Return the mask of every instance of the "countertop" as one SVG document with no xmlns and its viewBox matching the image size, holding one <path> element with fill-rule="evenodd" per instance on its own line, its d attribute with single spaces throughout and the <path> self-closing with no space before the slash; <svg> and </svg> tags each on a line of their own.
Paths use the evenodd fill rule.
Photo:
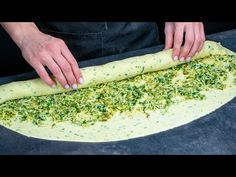
<svg viewBox="0 0 236 177">
<path fill-rule="evenodd" d="M 234 99 L 215 111 L 188 124 L 172 129 L 166 131 L 143 137 L 122 141 L 102 143 L 67 142 L 44 140 L 33 138 L 29 138 L 12 131 L 0 125 L 0 154 L 175 154 L 236 154 L 236 97 Z M 80 62 L 80 66 L 84 67 L 87 66 L 102 64 L 110 61 L 117 60 L 133 56 L 159 51 L 163 49 L 163 45 L 158 46 L 111 56 L 94 59 Z M 222 43 L 222 45 L 236 52 L 236 30 L 224 31 L 226 32 L 217 33 L 207 36 L 207 39 L 217 41 Z M 38 76 L 33 72 L 18 75 L 0 78 L 0 84 L 8 83 L 12 81 L 30 79 Z"/>
</svg>

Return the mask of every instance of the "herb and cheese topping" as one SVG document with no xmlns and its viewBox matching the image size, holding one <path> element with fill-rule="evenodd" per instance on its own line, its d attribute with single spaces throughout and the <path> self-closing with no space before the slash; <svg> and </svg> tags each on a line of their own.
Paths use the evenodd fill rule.
<svg viewBox="0 0 236 177">
<path fill-rule="evenodd" d="M 35 96 L 14 100 L 6 101 L 0 105 L 0 119 L 6 123 L 10 123 L 13 116 L 22 121 L 29 121 L 40 126 L 45 120 L 50 119 L 54 125 L 59 122 L 66 121 L 83 126 L 88 126 L 100 121 L 105 121 L 113 117 L 114 114 L 118 112 L 129 114 L 136 111 L 145 113 L 148 118 L 148 111 L 160 109 L 164 113 L 172 105 L 187 99 L 194 99 L 201 100 L 205 98 L 204 91 L 211 89 L 224 89 L 225 83 L 230 73 L 234 76 L 236 85 L 236 56 L 232 55 L 214 55 L 176 66 L 166 70 L 147 73 L 123 80 L 119 81 L 114 81 L 72 91 L 69 92 L 43 96 Z M 141 68 L 142 72 L 145 69 Z"/>
</svg>

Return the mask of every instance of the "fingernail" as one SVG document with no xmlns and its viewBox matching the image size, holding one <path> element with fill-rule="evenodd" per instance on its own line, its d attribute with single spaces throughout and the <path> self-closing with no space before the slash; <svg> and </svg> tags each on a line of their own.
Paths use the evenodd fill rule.
<svg viewBox="0 0 236 177">
<path fill-rule="evenodd" d="M 50 86 L 53 88 L 56 88 L 56 85 L 54 84 Z"/>
<path fill-rule="evenodd" d="M 66 84 L 65 87 L 65 89 L 69 89 L 70 88 L 68 84 Z"/>
<path fill-rule="evenodd" d="M 80 78 L 79 80 L 80 84 L 83 84 L 84 81 L 83 78 Z"/>
<path fill-rule="evenodd" d="M 72 87 L 73 89 L 77 89 L 78 88 L 77 84 L 73 84 Z"/>
<path fill-rule="evenodd" d="M 180 61 L 184 61 L 184 59 L 186 58 L 182 57 L 181 56 Z"/>
<path fill-rule="evenodd" d="M 191 59 L 191 57 L 187 57 L 186 61 L 187 59 L 188 63 Z"/>
<path fill-rule="evenodd" d="M 175 56 L 174 59 L 176 62 L 178 60 L 178 56 Z"/>
</svg>

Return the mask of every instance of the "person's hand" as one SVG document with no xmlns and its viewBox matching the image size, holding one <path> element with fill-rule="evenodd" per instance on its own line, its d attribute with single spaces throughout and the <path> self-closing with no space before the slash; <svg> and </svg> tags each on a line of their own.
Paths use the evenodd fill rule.
<svg viewBox="0 0 236 177">
<path fill-rule="evenodd" d="M 199 22 L 166 22 L 165 25 L 165 49 L 168 49 L 173 48 L 172 58 L 175 60 L 185 61 L 184 60 L 190 61 L 193 56 L 202 49 L 205 39 L 205 35 L 204 30 L 203 23 Z M 184 41 L 183 47 L 181 48 L 183 41 Z"/>
<path fill-rule="evenodd" d="M 45 69 L 45 65 L 49 69 L 62 86 L 67 89 L 71 87 L 76 90 L 78 83 L 83 84 L 83 79 L 77 62 L 62 39 L 56 38 L 52 36 L 43 33 L 39 31 L 33 33 L 24 35 L 24 37 L 19 45 L 23 56 L 26 60 L 36 71 L 42 80 L 52 87 L 56 87 L 56 83 L 49 75 Z"/>
</svg>

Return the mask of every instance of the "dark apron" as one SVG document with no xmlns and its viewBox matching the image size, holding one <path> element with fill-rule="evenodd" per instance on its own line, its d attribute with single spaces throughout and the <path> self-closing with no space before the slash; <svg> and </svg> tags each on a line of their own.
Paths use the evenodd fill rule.
<svg viewBox="0 0 236 177">
<path fill-rule="evenodd" d="M 78 61 L 88 59 L 94 58 L 121 53 L 128 51 L 135 50 L 152 46 L 160 44 L 158 29 L 156 23 L 146 22 L 46 22 L 44 23 L 36 23 L 36 24 L 42 32 L 46 33 L 64 40 L 70 50 Z"/>
</svg>

